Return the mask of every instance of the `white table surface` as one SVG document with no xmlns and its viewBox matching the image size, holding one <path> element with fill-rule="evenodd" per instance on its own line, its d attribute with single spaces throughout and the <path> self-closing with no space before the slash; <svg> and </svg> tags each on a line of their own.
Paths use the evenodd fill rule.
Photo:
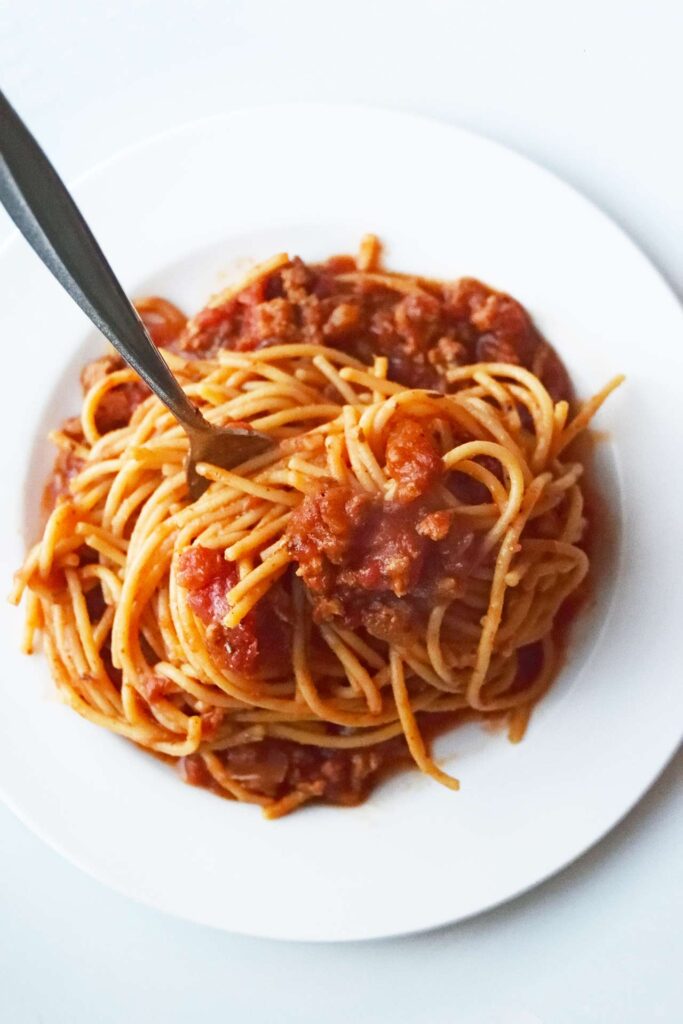
<svg viewBox="0 0 683 1024">
<path fill-rule="evenodd" d="M 678 292 L 683 295 L 683 130 L 681 126 L 683 7 L 677 0 L 578 0 L 558 4 L 540 0 L 345 0 L 336 4 L 317 0 L 0 0 L 0 71 L 3 86 L 68 180 L 131 142 L 180 122 L 225 109 L 285 100 L 351 100 L 435 115 L 492 136 L 555 170 L 597 202 L 633 235 Z M 521 899 L 469 922 L 425 936 L 356 945 L 303 946 L 244 939 L 177 921 L 129 902 L 86 877 L 45 847 L 0 805 L 0 1021 L 10 1024 L 94 1024 L 220 1020 L 260 1022 L 484 1024 L 674 1024 L 683 1014 L 682 927 L 683 758 L 679 757 L 625 822 L 576 865 Z"/>
</svg>

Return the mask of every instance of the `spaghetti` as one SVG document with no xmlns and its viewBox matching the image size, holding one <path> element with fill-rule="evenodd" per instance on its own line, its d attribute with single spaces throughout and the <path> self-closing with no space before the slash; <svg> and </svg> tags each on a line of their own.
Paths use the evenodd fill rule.
<svg viewBox="0 0 683 1024">
<path fill-rule="evenodd" d="M 267 817 L 276 818 L 315 798 L 350 805 L 361 800 L 387 767 L 410 757 L 422 771 L 454 790 L 459 782 L 436 764 L 429 753 L 429 736 L 466 715 L 507 720 L 510 740 L 522 739 L 532 708 L 547 689 L 557 668 L 559 615 L 588 573 L 581 463 L 569 446 L 619 381 L 618 377 L 574 415 L 565 369 L 516 301 L 472 281 L 445 285 L 380 270 L 376 240 L 367 238 L 357 261 L 339 257 L 315 267 L 277 256 L 188 322 L 169 302 L 147 299 L 139 309 L 187 394 L 214 424 L 238 422 L 272 435 L 274 448 L 231 471 L 199 464 L 210 485 L 198 502 L 188 502 L 184 467 L 188 441 L 170 414 L 113 355 L 85 369 L 82 415 L 52 435 L 60 450 L 49 491 L 51 509 L 41 538 L 17 575 L 14 600 L 27 596 L 26 652 L 31 652 L 39 630 L 61 695 L 81 715 L 180 765 L 186 780 L 262 806 Z"/>
</svg>

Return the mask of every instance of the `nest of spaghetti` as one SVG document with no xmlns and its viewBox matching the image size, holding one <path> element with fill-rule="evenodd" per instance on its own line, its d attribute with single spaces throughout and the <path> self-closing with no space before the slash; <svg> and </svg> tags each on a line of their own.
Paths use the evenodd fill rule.
<svg viewBox="0 0 683 1024">
<path fill-rule="evenodd" d="M 155 397 L 143 397 L 125 425 L 101 433 L 97 416 L 117 388 L 139 386 L 132 370 L 118 368 L 91 384 L 84 399 L 80 433 L 58 435 L 70 458 L 68 476 L 43 532 L 17 577 L 14 599 L 27 601 L 26 651 L 32 651 L 39 631 L 63 700 L 84 717 L 179 765 L 185 780 L 260 806 L 273 819 L 316 799 L 339 804 L 358 804 L 388 769 L 407 761 L 452 790 L 460 784 L 429 753 L 433 735 L 467 717 L 506 721 L 510 740 L 521 740 L 533 708 L 557 672 L 564 610 L 581 589 L 590 565 L 582 541 L 585 525 L 581 462 L 568 452 L 618 379 L 571 415 L 568 400 L 555 401 L 532 370 L 505 362 L 481 362 L 447 369 L 448 391 L 409 387 L 388 379 L 388 359 L 377 355 L 370 365 L 335 347 L 293 342 L 250 351 L 221 350 L 198 360 L 167 351 L 166 358 L 191 400 L 216 424 L 240 423 L 270 434 L 272 450 L 230 471 L 199 464 L 210 485 L 198 502 L 188 502 L 184 465 L 188 445 L 183 431 Z"/>
</svg>

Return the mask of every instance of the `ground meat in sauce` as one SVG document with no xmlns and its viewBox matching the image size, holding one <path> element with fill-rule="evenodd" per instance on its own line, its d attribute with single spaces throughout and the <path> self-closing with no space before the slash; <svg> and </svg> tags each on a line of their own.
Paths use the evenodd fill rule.
<svg viewBox="0 0 683 1024">
<path fill-rule="evenodd" d="M 389 426 L 385 456 L 387 470 L 391 478 L 397 482 L 396 500 L 400 502 L 410 501 L 418 497 L 439 481 L 443 472 L 441 452 L 438 443 L 428 428 L 420 421 L 407 417 L 400 419 L 394 419 Z"/>
<path fill-rule="evenodd" d="M 126 426 L 136 408 L 150 393 L 148 387 L 140 381 L 119 384 L 108 390 L 99 401 L 95 416 L 95 424 L 101 434 Z M 81 374 L 81 383 L 84 395 L 96 384 L 112 373 L 125 368 L 126 364 L 120 356 L 113 354 L 107 354 L 85 365 Z"/>
<path fill-rule="evenodd" d="M 254 743 L 244 743 L 221 752 L 221 762 L 232 778 L 253 793 L 274 799 L 278 799 L 292 792 L 299 793 L 308 798 L 318 798 L 337 805 L 354 806 L 362 802 L 376 781 L 379 772 L 408 759 L 407 749 L 402 737 L 366 749 L 334 750 L 270 738 Z M 199 756 L 194 755 L 183 759 L 181 768 L 185 779 L 192 784 L 211 787 L 211 777 Z"/>
<path fill-rule="evenodd" d="M 455 595 L 480 558 L 474 534 L 457 521 L 453 509 L 444 507 L 438 488 L 444 479 L 440 447 L 427 425 L 409 417 L 397 417 L 389 426 L 385 457 L 387 469 L 397 486 L 391 501 L 354 486 L 328 481 L 306 496 L 292 515 L 287 527 L 288 547 L 312 599 L 315 619 L 322 621 L 336 617 L 352 629 L 361 625 L 374 636 L 392 642 L 422 626 L 434 601 Z"/>
<path fill-rule="evenodd" d="M 322 264 L 308 266 L 298 258 L 227 299 L 200 312 L 172 345 L 187 354 L 212 355 L 222 348 L 250 350 L 278 343 L 297 342 L 333 345 L 370 364 L 375 355 L 385 355 L 389 362 L 389 377 L 407 386 L 448 390 L 447 368 L 480 361 L 504 361 L 529 368 L 539 376 L 555 400 L 570 397 L 571 389 L 565 369 L 550 345 L 542 338 L 523 306 L 513 298 L 469 277 L 450 283 L 422 281 L 416 293 L 406 294 L 368 278 L 345 279 L 357 269 L 350 257 L 336 257 Z"/>
<path fill-rule="evenodd" d="M 370 634 L 390 642 L 411 634 L 418 626 L 422 626 L 435 599 L 455 594 L 480 557 L 473 533 L 458 525 L 449 511 L 432 507 L 438 499 L 429 492 L 410 502 L 390 502 L 341 484 L 325 483 L 305 498 L 291 517 L 287 530 L 289 549 L 297 564 L 297 571 L 312 596 L 315 619 L 321 622 L 335 617 L 353 629 L 362 625 Z"/>
<path fill-rule="evenodd" d="M 177 582 L 187 591 L 189 607 L 207 627 L 207 640 L 213 654 L 227 669 L 241 674 L 250 675 L 268 672 L 287 662 L 291 640 L 291 618 L 288 595 L 281 584 L 276 583 L 265 597 L 233 628 L 225 628 L 221 623 L 229 609 L 227 594 L 238 581 L 237 565 L 224 559 L 222 551 L 196 546 L 183 551 L 178 561 Z"/>
</svg>

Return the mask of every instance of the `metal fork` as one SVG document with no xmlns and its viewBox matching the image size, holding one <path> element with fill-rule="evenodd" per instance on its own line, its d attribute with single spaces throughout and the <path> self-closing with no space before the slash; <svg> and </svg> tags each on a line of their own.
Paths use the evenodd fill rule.
<svg viewBox="0 0 683 1024">
<path fill-rule="evenodd" d="M 17 227 L 43 262 L 82 310 L 173 414 L 186 431 L 190 444 L 186 467 L 190 496 L 195 501 L 208 486 L 208 481 L 196 472 L 197 462 L 208 462 L 227 470 L 265 451 L 274 442 L 266 435 L 243 428 L 212 426 L 188 399 L 154 344 L 135 309 L 123 290 L 88 226 L 52 165 L 4 95 L 0 91 L 0 200 Z"/>
</svg>

